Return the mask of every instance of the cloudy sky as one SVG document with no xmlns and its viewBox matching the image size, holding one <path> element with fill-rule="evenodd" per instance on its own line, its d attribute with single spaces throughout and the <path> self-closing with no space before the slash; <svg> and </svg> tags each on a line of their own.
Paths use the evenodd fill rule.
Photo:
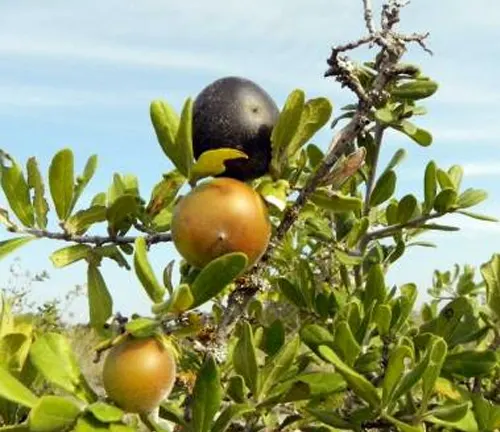
<svg viewBox="0 0 500 432">
<path fill-rule="evenodd" d="M 290 91 L 300 86 L 311 97 L 321 95 L 329 97 L 337 108 L 351 100 L 349 93 L 340 89 L 334 82 L 322 78 L 330 46 L 363 35 L 361 0 L 194 0 L 187 2 L 168 0 L 118 0 L 71 2 L 66 0 L 26 1 L 5 0 L 0 4 L 0 147 L 24 163 L 29 156 L 36 155 L 46 173 L 51 156 L 60 149 L 69 145 L 75 152 L 78 170 L 92 153 L 99 154 L 99 170 L 82 201 L 105 188 L 114 172 L 139 174 L 143 194 L 148 196 L 152 186 L 170 166 L 156 142 L 149 120 L 149 102 L 155 98 L 166 98 L 179 110 L 185 97 L 194 96 L 209 82 L 224 75 L 243 75 L 260 83 L 281 105 Z M 391 134 L 382 153 L 384 162 L 401 146 L 408 151 L 408 157 L 399 169 L 399 197 L 412 190 L 421 192 L 423 170 L 428 160 L 435 159 L 443 168 L 459 162 L 465 169 L 464 186 L 486 188 L 491 198 L 477 210 L 500 217 L 500 93 L 498 86 L 500 40 L 500 3 L 491 0 L 457 1 L 414 0 L 404 11 L 402 31 L 430 31 L 429 44 L 435 54 L 432 58 L 417 48 L 410 49 L 407 60 L 422 64 L 425 72 L 440 83 L 440 91 L 427 104 L 430 114 L 419 122 L 432 131 L 435 138 L 432 148 L 422 149 L 400 136 Z M 434 268 L 446 269 L 455 262 L 479 265 L 500 249 L 500 225 L 453 218 L 464 230 L 454 234 L 429 234 L 426 238 L 439 244 L 437 249 L 411 252 L 389 274 L 392 283 L 416 281 L 423 296 L 430 282 Z M 33 271 L 48 269 L 51 275 L 50 281 L 35 285 L 35 298 L 41 300 L 62 294 L 76 284 L 84 282 L 85 268 L 82 263 L 61 271 L 52 268 L 47 256 L 59 246 L 49 241 L 40 241 L 19 252 L 22 266 Z M 107 264 L 102 270 L 115 300 L 116 310 L 148 312 L 149 305 L 134 276 Z M 158 271 L 174 254 L 171 246 L 155 247 L 153 262 Z M 0 262 L 1 281 L 5 284 L 12 258 Z M 86 319 L 86 304 L 80 301 L 73 309 L 77 319 Z M 324 129 L 314 141 L 323 147 L 327 145 L 330 132 Z M 367 60 L 372 53 L 363 51 L 358 59 Z"/>
</svg>

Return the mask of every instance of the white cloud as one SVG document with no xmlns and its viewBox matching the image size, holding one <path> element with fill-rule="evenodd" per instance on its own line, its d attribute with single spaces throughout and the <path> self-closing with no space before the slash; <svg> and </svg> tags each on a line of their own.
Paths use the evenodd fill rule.
<svg viewBox="0 0 500 432">
<path fill-rule="evenodd" d="M 495 176 L 500 176 L 500 163 L 496 162 L 485 162 L 483 163 L 468 163 L 462 164 L 464 171 L 464 175 L 468 177 Z"/>
</svg>

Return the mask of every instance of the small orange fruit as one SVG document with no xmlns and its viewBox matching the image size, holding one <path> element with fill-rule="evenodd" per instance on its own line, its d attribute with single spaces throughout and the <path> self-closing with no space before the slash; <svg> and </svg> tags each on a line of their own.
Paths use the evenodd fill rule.
<svg viewBox="0 0 500 432">
<path fill-rule="evenodd" d="M 172 350 L 166 347 L 155 338 L 130 338 L 112 348 L 105 359 L 103 371 L 103 384 L 108 396 L 121 408 L 127 412 L 134 413 L 149 413 L 159 405 L 170 393 L 175 382 L 176 372 L 176 364 Z"/>
<path fill-rule="evenodd" d="M 248 268 L 256 263 L 264 253 L 267 248 L 271 233 L 271 227 L 266 206 L 259 194 L 246 184 L 238 180 L 221 177 L 199 185 L 179 201 L 174 210 L 171 227 L 172 237 L 176 248 L 186 261 L 194 267 L 201 268 L 216 258 L 225 254 L 233 252 L 244 252 L 248 258 Z"/>
</svg>

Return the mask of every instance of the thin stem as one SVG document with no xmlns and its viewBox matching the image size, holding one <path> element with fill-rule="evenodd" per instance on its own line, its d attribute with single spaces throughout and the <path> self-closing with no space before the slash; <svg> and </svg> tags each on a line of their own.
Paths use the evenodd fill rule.
<svg viewBox="0 0 500 432">
<path fill-rule="evenodd" d="M 51 232 L 46 230 L 31 228 L 15 228 L 13 232 L 31 235 L 40 238 L 45 238 L 59 240 L 81 244 L 93 244 L 97 246 L 101 246 L 108 243 L 115 244 L 133 244 L 138 237 L 139 236 L 108 236 L 86 235 L 77 235 L 61 232 Z M 168 242 L 172 240 L 172 237 L 170 233 L 157 233 L 155 234 L 149 234 L 144 236 L 148 245 L 164 242 Z"/>
<path fill-rule="evenodd" d="M 397 224 L 392 225 L 379 229 L 371 231 L 364 235 L 360 241 L 360 249 L 363 250 L 369 242 L 375 239 L 379 239 L 391 236 L 401 230 L 407 228 L 416 228 L 424 225 L 426 221 L 441 217 L 444 214 L 440 213 L 431 213 L 433 214 L 423 215 L 418 217 L 410 220 L 408 222 Z"/>
<path fill-rule="evenodd" d="M 363 214 L 366 216 L 370 213 L 370 200 L 374 189 L 378 163 L 381 147 L 383 136 L 385 129 L 384 125 L 377 124 L 375 128 L 375 153 L 373 156 L 372 164 L 366 187 L 366 191 Z"/>
<path fill-rule="evenodd" d="M 372 37 L 375 33 L 375 27 L 373 17 L 373 12 L 372 7 L 371 0 L 363 0 L 364 8 L 364 15 L 365 23 L 369 32 L 369 33 Z"/>
</svg>

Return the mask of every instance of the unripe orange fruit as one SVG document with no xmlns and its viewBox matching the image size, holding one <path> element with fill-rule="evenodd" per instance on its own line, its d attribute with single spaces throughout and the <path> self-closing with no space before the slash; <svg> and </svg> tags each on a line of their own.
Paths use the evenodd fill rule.
<svg viewBox="0 0 500 432">
<path fill-rule="evenodd" d="M 103 382 L 107 395 L 121 408 L 127 412 L 134 413 L 149 413 L 159 405 L 170 393 L 175 382 L 176 372 L 176 364 L 172 350 L 165 347 L 156 339 L 151 337 L 138 339 L 130 338 L 111 349 L 104 362 L 103 375 Z"/>
<path fill-rule="evenodd" d="M 195 267 L 201 268 L 217 257 L 233 252 L 244 252 L 248 258 L 248 267 L 252 266 L 263 254 L 267 248 L 271 233 L 271 227 L 266 206 L 259 194 L 246 184 L 235 179 L 221 177 L 199 185 L 179 201 L 174 211 L 171 226 L 172 238 L 178 251 L 188 263 Z"/>
</svg>

